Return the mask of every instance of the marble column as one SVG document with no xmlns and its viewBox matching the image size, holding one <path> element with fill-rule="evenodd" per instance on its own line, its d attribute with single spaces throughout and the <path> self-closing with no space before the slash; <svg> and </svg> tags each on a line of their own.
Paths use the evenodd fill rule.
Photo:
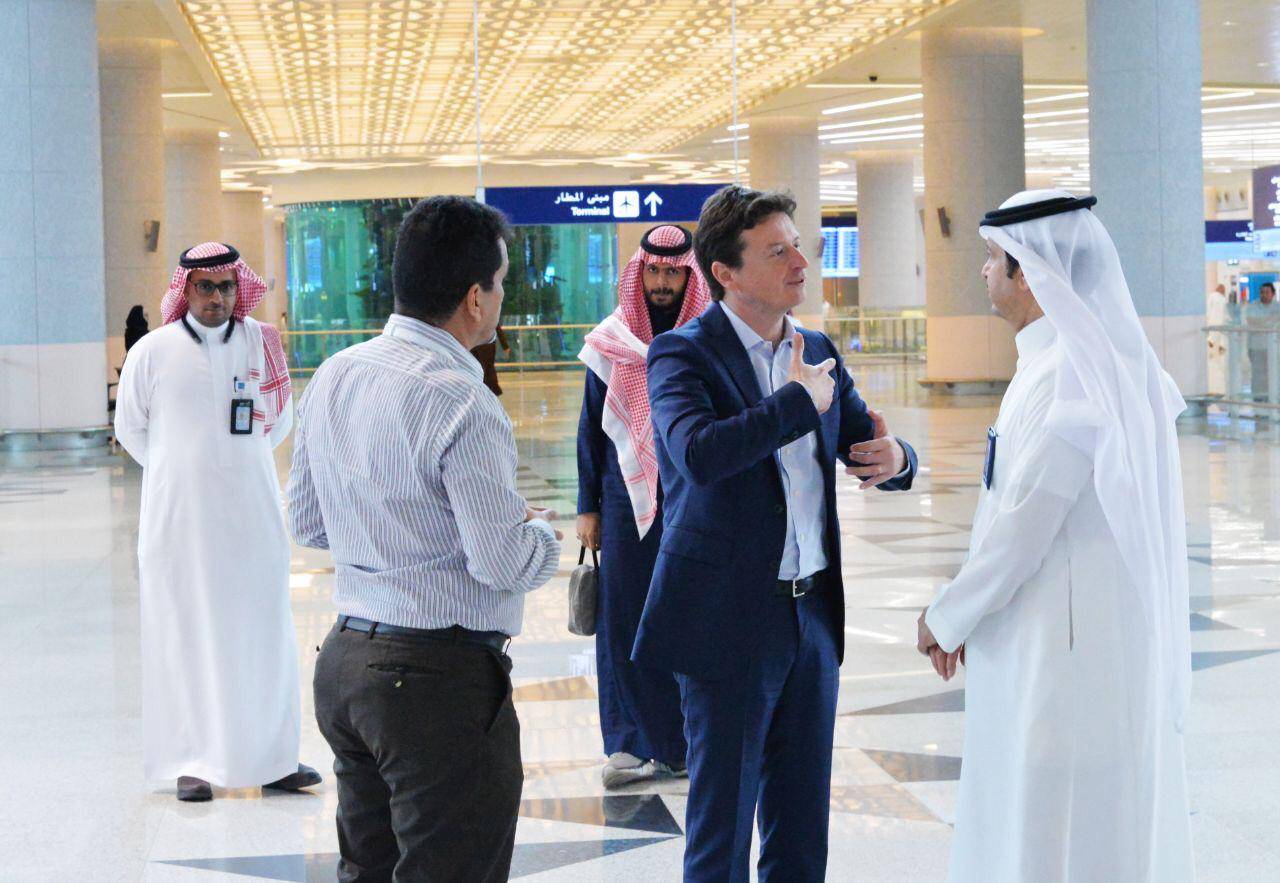
<svg viewBox="0 0 1280 883">
<path fill-rule="evenodd" d="M 750 122 L 749 159 L 749 183 L 755 189 L 782 189 L 791 191 L 796 200 L 795 222 L 800 235 L 804 254 L 811 261 L 806 276 L 805 301 L 793 312 L 807 328 L 821 329 L 823 295 L 819 246 L 821 239 L 820 160 L 817 124 L 813 119 L 754 117 Z"/>
<path fill-rule="evenodd" d="M 1206 343 L 1201 328 L 1205 321 L 1202 129 L 1200 4 L 1195 0 L 1089 0 L 1086 7 L 1090 106 L 1090 166 L 1092 189 L 1099 201 L 1095 211 L 1113 237 L 1138 312 L 1157 353 L 1185 395 L 1196 396 L 1206 393 Z"/>
<path fill-rule="evenodd" d="M 910 153 L 886 151 L 869 151 L 855 154 L 858 198 L 859 282 L 859 305 L 863 310 L 892 311 L 922 307 L 918 275 L 922 270 L 916 259 L 916 233 L 918 225 L 914 189 L 914 159 Z"/>
<path fill-rule="evenodd" d="M 946 28 L 924 30 L 921 59 L 923 84 L 927 334 L 926 386 L 935 391 L 957 393 L 998 391 L 1012 375 L 1017 360 L 1011 328 L 992 313 L 980 271 L 986 252 L 977 230 L 982 215 L 1025 187 L 1022 42 L 1018 30 L 1010 28 Z"/>
<path fill-rule="evenodd" d="M 46 447 L 84 447 L 106 443 L 107 403 L 104 308 L 103 195 L 100 134 L 97 29 L 93 0 L 67 0 L 55 3 L 30 0 L 0 1 L 0 107 L 4 107 L 4 127 L 0 137 L 0 215 L 6 226 L 0 240 L 0 288 L 4 293 L 4 309 L 0 311 L 0 450 Z"/>
<path fill-rule="evenodd" d="M 223 193 L 223 230 L 222 241 L 234 245 L 251 268 L 266 280 L 271 276 L 267 261 L 265 237 L 266 214 L 260 191 L 228 191 Z M 273 310 L 274 302 L 272 291 L 267 291 L 259 307 L 251 314 L 254 318 L 274 325 L 279 317 L 279 310 Z"/>
<path fill-rule="evenodd" d="M 287 275 L 284 213 L 278 209 L 267 209 L 263 214 L 264 267 L 261 272 L 268 285 L 268 290 L 259 312 L 265 321 L 278 323 L 281 313 L 288 313 L 289 307 L 287 292 Z"/>
<path fill-rule="evenodd" d="M 108 370 L 111 375 L 123 364 L 124 348 L 123 336 L 126 317 L 135 304 L 143 305 L 153 329 L 161 323 L 159 306 L 172 269 L 167 260 L 165 219 L 164 124 L 161 91 L 161 41 L 138 39 L 111 39 L 100 42 L 99 57 L 106 290 L 106 315 Z M 147 237 L 150 224 L 156 225 L 158 238 Z"/>
<path fill-rule="evenodd" d="M 222 231 L 221 240 L 235 246 L 245 260 L 260 275 L 265 273 L 264 231 L 263 227 L 265 212 L 261 192 L 250 190 L 238 190 L 222 192 Z"/>
<path fill-rule="evenodd" d="M 167 265 L 174 266 L 183 250 L 205 241 L 221 241 L 223 236 L 223 207 L 220 176 L 221 164 L 217 131 L 201 130 L 180 130 L 166 133 L 165 154 L 165 200 Z"/>
</svg>

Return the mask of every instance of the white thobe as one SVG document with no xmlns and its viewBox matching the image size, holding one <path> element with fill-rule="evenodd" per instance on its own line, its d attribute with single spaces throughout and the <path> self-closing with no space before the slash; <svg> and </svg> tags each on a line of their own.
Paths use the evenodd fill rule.
<svg viewBox="0 0 1280 883">
<path fill-rule="evenodd" d="M 247 318 L 224 344 L 224 328 L 208 329 L 189 317 L 188 324 L 203 340 L 198 344 L 177 321 L 147 335 L 132 348 L 125 362 L 118 391 L 115 425 L 117 439 L 143 467 L 139 544 L 145 773 L 153 781 L 191 775 L 229 789 L 270 783 L 298 770 L 300 716 L 297 651 L 289 601 L 289 549 L 272 449 L 287 436 L 292 423 L 292 404 L 267 437 L 256 420 L 253 435 L 231 435 L 230 412 L 234 381 L 262 363 L 261 331 Z M 263 408 L 253 383 L 246 392 Z"/>
<path fill-rule="evenodd" d="M 1207 336 L 1208 346 L 1208 375 L 1209 393 L 1214 394 L 1225 394 L 1227 382 L 1226 373 L 1227 369 L 1226 348 L 1228 344 L 1224 332 L 1209 332 Z M 1207 295 L 1206 310 L 1206 324 L 1210 326 L 1220 326 L 1228 324 L 1227 296 L 1214 290 Z"/>
<path fill-rule="evenodd" d="M 1092 460 L 1045 427 L 1060 353 L 1051 324 L 1042 318 L 1017 334 L 1018 368 L 999 410 L 993 485 L 981 490 L 967 561 L 925 615 L 927 624 L 944 650 L 966 644 L 964 752 L 949 877 L 953 883 L 1144 881 L 1175 883 L 1193 878 L 1181 734 L 1176 732 L 1156 675 L 1157 645 L 1094 490 Z"/>
</svg>

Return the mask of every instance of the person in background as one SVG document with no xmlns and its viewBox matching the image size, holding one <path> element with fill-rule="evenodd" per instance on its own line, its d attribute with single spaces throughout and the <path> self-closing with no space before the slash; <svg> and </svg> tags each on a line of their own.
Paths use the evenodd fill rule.
<svg viewBox="0 0 1280 883">
<path fill-rule="evenodd" d="M 497 396 L 501 396 L 503 392 L 499 382 L 496 367 L 496 352 L 500 344 L 509 359 L 511 352 L 511 347 L 500 323 L 496 326 L 494 338 L 471 349 L 472 354 L 480 364 L 482 368 L 484 385 Z"/>
<path fill-rule="evenodd" d="M 1223 394 L 1226 390 L 1226 380 L 1227 362 L 1226 355 L 1228 343 L 1225 332 L 1215 331 L 1207 334 L 1207 356 L 1209 393 Z M 1206 325 L 1219 327 L 1228 323 L 1228 299 L 1225 285 L 1219 284 L 1207 295 L 1206 308 Z"/>
<path fill-rule="evenodd" d="M 1264 332 L 1247 334 L 1251 373 L 1251 393 L 1254 401 L 1263 402 L 1268 401 L 1270 390 L 1269 384 L 1270 374 L 1269 354 L 1275 351 L 1280 343 L 1275 332 L 1280 331 L 1280 304 L 1277 300 L 1275 285 L 1268 281 L 1260 286 L 1258 301 L 1248 303 L 1244 311 L 1245 324 L 1253 331 Z"/>
<path fill-rule="evenodd" d="M 230 246 L 210 241 L 184 251 L 162 303 L 163 327 L 139 340 L 124 363 L 115 416 L 116 439 L 143 468 L 138 548 L 141 616 L 144 761 L 148 779 L 176 779 L 179 801 L 210 801 L 213 787 L 296 790 L 320 783 L 317 771 L 299 764 L 300 710 L 297 651 L 289 594 L 290 549 L 282 512 L 273 449 L 287 437 L 293 422 L 291 385 L 277 331 L 247 315 L 262 299 L 266 286 Z"/>
<path fill-rule="evenodd" d="M 639 248 L 620 274 L 617 309 L 587 335 L 579 358 L 588 365 L 577 443 L 579 487 L 577 534 L 582 545 L 601 552 L 596 641 L 600 722 L 607 761 L 601 773 L 604 786 L 608 789 L 656 777 L 685 774 L 686 750 L 678 684 L 670 672 L 644 667 L 630 658 L 662 537 L 662 499 L 646 387 L 648 347 L 656 337 L 699 316 L 710 302 L 709 291 L 695 260 L 692 235 L 680 226 L 662 225 L 645 232 Z"/>
<path fill-rule="evenodd" d="M 124 342 L 126 355 L 139 340 L 149 332 L 149 325 L 142 305 L 134 305 L 128 314 L 125 325 Z"/>
</svg>

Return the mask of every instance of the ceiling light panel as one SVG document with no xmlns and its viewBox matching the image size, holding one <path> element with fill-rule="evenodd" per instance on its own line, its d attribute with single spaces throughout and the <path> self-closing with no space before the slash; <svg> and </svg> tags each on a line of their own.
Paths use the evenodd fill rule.
<svg viewBox="0 0 1280 883">
<path fill-rule="evenodd" d="M 179 4 L 264 159 L 287 155 L 315 159 L 421 157 L 474 151 L 472 2 L 464 0 L 191 0 Z M 480 0 L 480 117 L 487 154 L 588 155 L 665 150 L 731 117 L 730 14 L 724 0 Z M 911 26 L 953 0 L 738 0 L 739 90 L 744 110 Z"/>
</svg>

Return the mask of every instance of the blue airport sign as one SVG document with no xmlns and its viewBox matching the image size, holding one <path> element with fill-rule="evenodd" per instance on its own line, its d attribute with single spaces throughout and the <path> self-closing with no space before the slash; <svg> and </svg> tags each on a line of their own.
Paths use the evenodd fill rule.
<svg viewBox="0 0 1280 883">
<path fill-rule="evenodd" d="M 486 204 L 503 211 L 514 225 L 601 223 L 637 223 L 692 222 L 698 219 L 704 201 L 724 185 L 685 184 L 681 185 L 646 185 L 535 187 L 486 187 L 484 194 Z"/>
<path fill-rule="evenodd" d="M 1232 244 L 1247 243 L 1252 240 L 1253 222 L 1249 220 L 1205 220 L 1205 243 L 1228 243 Z"/>
</svg>

